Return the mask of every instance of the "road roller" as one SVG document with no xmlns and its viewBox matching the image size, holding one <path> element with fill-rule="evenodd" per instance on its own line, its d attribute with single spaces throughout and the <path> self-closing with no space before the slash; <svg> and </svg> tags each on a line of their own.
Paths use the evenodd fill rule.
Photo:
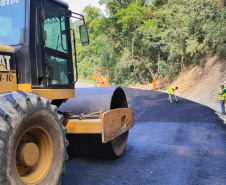
<svg viewBox="0 0 226 185">
<path fill-rule="evenodd" d="M 124 153 L 127 143 L 129 130 L 134 124 L 133 109 L 128 107 L 125 93 L 121 87 L 82 89 L 75 88 L 78 77 L 76 54 L 75 32 L 70 24 L 73 19 L 77 19 L 80 25 L 77 31 L 80 35 L 80 40 L 83 46 L 90 44 L 86 24 L 83 16 L 70 10 L 66 2 L 59 0 L 0 0 L 0 115 L 0 185 L 49 184 L 53 185 L 60 184 L 62 175 L 66 172 L 65 167 L 65 161 L 69 157 L 97 151 L 96 156 L 108 155 L 106 156 L 120 157 Z"/>
</svg>

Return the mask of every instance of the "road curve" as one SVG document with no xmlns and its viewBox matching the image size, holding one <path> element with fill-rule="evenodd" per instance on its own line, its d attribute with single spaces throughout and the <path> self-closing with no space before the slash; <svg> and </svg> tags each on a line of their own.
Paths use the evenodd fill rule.
<svg viewBox="0 0 226 185">
<path fill-rule="evenodd" d="M 226 184 L 226 129 L 219 117 L 209 108 L 185 99 L 179 98 L 179 103 L 169 103 L 167 94 L 154 91 L 124 88 L 130 107 L 135 108 L 135 125 L 130 131 L 128 143 L 125 154 L 121 158 L 115 159 L 110 159 L 94 157 L 84 158 L 74 158 L 66 162 L 66 174 L 62 179 L 62 185 L 74 185 L 101 184 L 105 185 L 126 184 L 131 184 L 172 185 L 197 184 L 210 185 L 222 185 Z"/>
</svg>

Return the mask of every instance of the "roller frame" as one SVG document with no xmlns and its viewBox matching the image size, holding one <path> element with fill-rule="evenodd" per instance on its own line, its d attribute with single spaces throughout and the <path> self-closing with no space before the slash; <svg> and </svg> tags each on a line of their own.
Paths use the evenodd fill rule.
<svg viewBox="0 0 226 185">
<path fill-rule="evenodd" d="M 67 129 L 67 133 L 72 134 L 101 134 L 102 136 L 102 143 L 106 143 L 112 140 L 120 135 L 124 133 L 134 126 L 134 110 L 131 108 L 117 108 L 119 109 L 115 109 L 102 113 L 100 110 L 100 113 L 99 118 L 95 119 L 85 119 L 81 117 L 76 119 L 68 119 L 68 121 L 65 125 Z"/>
</svg>

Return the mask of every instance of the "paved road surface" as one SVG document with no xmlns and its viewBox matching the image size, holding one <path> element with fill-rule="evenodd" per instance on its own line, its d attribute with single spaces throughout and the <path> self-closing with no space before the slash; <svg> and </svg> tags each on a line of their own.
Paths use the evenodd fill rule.
<svg viewBox="0 0 226 185">
<path fill-rule="evenodd" d="M 111 185 L 127 184 L 136 185 L 144 185 L 148 184 L 153 185 L 226 185 L 226 129 L 216 114 L 209 108 L 184 99 L 179 98 L 179 104 L 174 103 L 170 104 L 167 100 L 167 94 L 157 92 L 124 88 L 128 98 L 129 106 L 135 108 L 135 125 L 130 131 L 128 143 L 125 153 L 120 159 L 111 159 L 91 157 L 87 158 L 74 158 L 66 162 L 66 174 L 62 179 L 62 185 L 98 185 L 96 184 Z"/>
</svg>

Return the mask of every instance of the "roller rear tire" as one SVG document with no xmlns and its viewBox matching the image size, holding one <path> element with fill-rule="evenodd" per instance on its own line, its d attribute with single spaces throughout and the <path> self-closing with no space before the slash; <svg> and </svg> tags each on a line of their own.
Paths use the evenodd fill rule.
<svg viewBox="0 0 226 185">
<path fill-rule="evenodd" d="M 50 104 L 48 99 L 40 97 L 36 94 L 30 93 L 25 93 L 21 91 L 16 92 L 0 94 L 0 167 L 1 165 L 0 174 L 0 184 L 22 185 L 25 184 L 43 184 L 47 185 L 49 184 L 53 185 L 60 184 L 62 174 L 65 170 L 64 164 L 67 157 L 66 150 L 68 143 L 65 138 L 66 130 L 63 126 L 63 119 L 57 112 L 57 107 Z"/>
</svg>

